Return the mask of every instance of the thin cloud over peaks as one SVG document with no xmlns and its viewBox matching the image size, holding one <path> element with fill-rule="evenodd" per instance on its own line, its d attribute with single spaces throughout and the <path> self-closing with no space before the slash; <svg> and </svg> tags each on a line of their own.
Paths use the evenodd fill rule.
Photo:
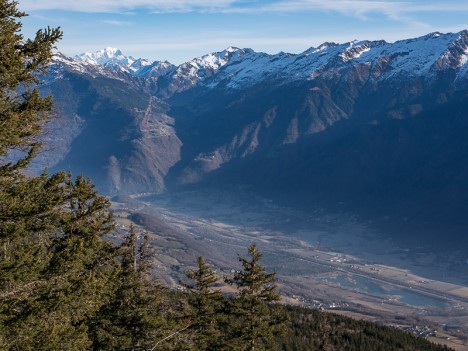
<svg viewBox="0 0 468 351">
<path fill-rule="evenodd" d="M 114 26 L 129 26 L 133 24 L 132 22 L 123 21 L 117 20 L 103 20 L 102 23 Z"/>
<path fill-rule="evenodd" d="M 406 14 L 416 12 L 449 12 L 468 11 L 468 3 L 459 1 L 448 1 L 443 3 L 439 2 L 409 0 L 405 1 L 381 0 L 382 1 L 359 0 L 329 0 L 325 1 L 321 0 L 282 0 L 275 1 L 261 7 L 261 10 L 275 12 L 289 12 L 318 11 L 322 10 L 338 12 L 344 14 L 360 16 L 374 12 L 382 13 L 389 16 L 395 16 L 398 14 Z"/>
<path fill-rule="evenodd" d="M 208 52 L 218 51 L 228 46 L 249 47 L 257 51 L 276 53 L 282 51 L 299 52 L 325 41 L 346 42 L 356 38 L 360 39 L 393 41 L 420 36 L 432 32 L 457 32 L 464 29 L 468 12 L 468 1 L 464 0 L 356 0 L 83 0 L 77 1 L 55 0 L 19 0 L 19 8 L 31 15 L 25 19 L 23 28 L 25 35 L 34 36 L 37 29 L 49 25 L 62 27 L 65 33 L 64 39 L 59 44 L 60 50 L 69 55 L 107 46 L 111 43 L 135 56 L 181 63 Z"/>
</svg>

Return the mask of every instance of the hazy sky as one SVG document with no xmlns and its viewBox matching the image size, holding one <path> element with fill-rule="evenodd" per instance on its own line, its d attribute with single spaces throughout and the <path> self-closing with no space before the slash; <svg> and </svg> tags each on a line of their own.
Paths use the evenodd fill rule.
<svg viewBox="0 0 468 351">
<path fill-rule="evenodd" d="M 327 41 L 341 43 L 353 40 L 373 40 L 384 39 L 391 42 L 400 39 L 412 38 L 432 32 L 457 32 L 468 28 L 468 0 L 462 0 L 299 0 L 103 0 L 19 0 L 19 8 L 30 15 L 23 20 L 25 36 L 32 36 L 38 28 L 61 26 L 64 32 L 64 38 L 58 45 L 59 50 L 70 56 L 87 51 L 91 52 L 108 46 L 120 48 L 124 54 L 156 60 L 166 60 L 178 64 L 207 53 L 222 50 L 230 46 L 247 47 L 268 53 L 287 52 L 298 53 Z"/>
</svg>

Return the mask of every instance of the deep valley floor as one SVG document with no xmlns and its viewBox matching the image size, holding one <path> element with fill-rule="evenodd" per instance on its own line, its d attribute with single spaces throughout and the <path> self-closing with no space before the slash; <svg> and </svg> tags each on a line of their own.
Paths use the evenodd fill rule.
<svg viewBox="0 0 468 351">
<path fill-rule="evenodd" d="M 460 252 L 452 255 L 425 251 L 421 248 L 400 247 L 389 238 L 384 239 L 372 230 L 369 223 L 361 223 L 354 215 L 345 213 L 328 214 L 317 208 L 314 212 L 304 213 L 278 206 L 269 200 L 252 196 L 244 189 L 232 189 L 224 191 L 189 191 L 168 195 L 119 196 L 113 204 L 119 228 L 124 230 L 131 221 L 153 234 L 153 242 L 156 247 L 155 274 L 168 285 L 177 287 L 179 280 L 184 278 L 184 272 L 194 266 L 197 256 L 202 255 L 213 265 L 221 278 L 237 268 L 237 255 L 244 255 L 249 244 L 255 241 L 264 254 L 263 262 L 269 269 L 277 272 L 278 280 L 285 302 L 309 306 L 393 325 L 430 338 L 438 343 L 446 343 L 459 350 L 468 350 L 468 265 Z"/>
</svg>

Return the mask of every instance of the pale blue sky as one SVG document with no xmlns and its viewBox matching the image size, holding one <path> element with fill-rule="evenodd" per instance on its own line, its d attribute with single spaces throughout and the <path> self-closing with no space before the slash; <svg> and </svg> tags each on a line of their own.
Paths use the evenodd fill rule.
<svg viewBox="0 0 468 351">
<path fill-rule="evenodd" d="M 392 42 L 399 39 L 412 38 L 432 32 L 457 32 L 468 28 L 468 1 L 462 0 L 298 0 L 103 0 L 19 0 L 19 8 L 31 15 L 23 20 L 25 36 L 31 36 L 38 28 L 61 26 L 64 32 L 64 38 L 58 45 L 59 50 L 70 56 L 87 51 L 91 52 L 108 46 L 120 48 L 124 54 L 156 60 L 166 60 L 178 64 L 204 54 L 225 49 L 230 46 L 245 47 L 273 54 L 281 51 L 298 53 L 327 41 L 341 43 L 353 40 L 375 40 L 382 39 Z"/>
</svg>

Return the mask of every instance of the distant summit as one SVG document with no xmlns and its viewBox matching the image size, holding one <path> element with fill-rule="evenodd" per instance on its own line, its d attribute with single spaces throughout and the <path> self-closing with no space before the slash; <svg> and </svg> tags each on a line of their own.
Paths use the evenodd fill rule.
<svg viewBox="0 0 468 351">
<path fill-rule="evenodd" d="M 73 58 L 77 61 L 86 62 L 92 64 L 105 66 L 122 67 L 128 67 L 132 65 L 136 60 L 132 57 L 123 55 L 120 49 L 109 47 L 99 50 L 93 53 L 88 52 L 77 55 Z"/>
<path fill-rule="evenodd" d="M 165 74 L 176 66 L 166 61 L 155 61 L 153 62 L 147 59 L 140 58 L 136 59 L 133 57 L 124 55 L 121 50 L 117 48 L 107 47 L 107 48 L 99 50 L 93 53 L 86 52 L 74 57 L 75 61 L 106 67 L 112 68 L 118 71 L 126 72 L 136 76 L 140 76 L 151 77 Z"/>
</svg>

